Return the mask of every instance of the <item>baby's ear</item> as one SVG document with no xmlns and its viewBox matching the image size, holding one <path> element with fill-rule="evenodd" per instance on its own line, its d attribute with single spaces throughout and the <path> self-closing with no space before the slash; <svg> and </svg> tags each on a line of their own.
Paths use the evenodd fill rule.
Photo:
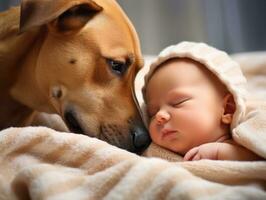
<svg viewBox="0 0 266 200">
<path fill-rule="evenodd" d="M 227 124 L 231 124 L 233 117 L 234 111 L 235 113 L 236 107 L 235 102 L 233 97 L 232 94 L 229 93 L 225 95 L 223 99 L 223 114 L 221 119 L 222 121 L 222 123 Z"/>
</svg>

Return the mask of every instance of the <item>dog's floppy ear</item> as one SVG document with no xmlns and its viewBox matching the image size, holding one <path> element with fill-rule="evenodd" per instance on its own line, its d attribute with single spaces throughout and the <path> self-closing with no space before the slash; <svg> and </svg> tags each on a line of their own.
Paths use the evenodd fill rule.
<svg viewBox="0 0 266 200">
<path fill-rule="evenodd" d="M 92 0 L 22 0 L 21 6 L 20 21 L 20 32 L 24 32 L 34 27 L 40 26 L 52 22 L 52 26 L 57 26 L 58 29 L 65 31 L 78 28 L 82 26 L 91 18 L 97 13 L 101 11 L 103 8 L 97 4 Z"/>
</svg>

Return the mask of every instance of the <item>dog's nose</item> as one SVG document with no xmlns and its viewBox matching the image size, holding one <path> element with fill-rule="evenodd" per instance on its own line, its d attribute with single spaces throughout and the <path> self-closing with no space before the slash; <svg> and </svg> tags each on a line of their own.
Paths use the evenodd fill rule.
<svg viewBox="0 0 266 200">
<path fill-rule="evenodd" d="M 151 140 L 149 134 L 147 130 L 144 126 L 135 126 L 131 132 L 132 139 L 134 148 L 134 152 L 139 153 L 139 154 L 148 147 L 148 146 L 151 142 Z"/>
</svg>

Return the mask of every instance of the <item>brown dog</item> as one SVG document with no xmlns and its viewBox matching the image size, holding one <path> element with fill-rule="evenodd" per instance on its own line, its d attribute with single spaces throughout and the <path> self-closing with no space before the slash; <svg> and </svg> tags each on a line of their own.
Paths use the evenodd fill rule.
<svg viewBox="0 0 266 200">
<path fill-rule="evenodd" d="M 12 126 L 23 126 L 30 125 L 36 111 L 50 113 L 57 113 L 62 117 L 72 132 L 81 133 L 102 139 L 120 147 L 135 151 L 141 146 L 148 142 L 146 135 L 142 130 L 142 124 L 132 97 L 132 87 L 134 78 L 137 72 L 143 65 L 138 37 L 133 26 L 115 0 L 22 0 L 21 13 L 17 7 L 0 14 L 0 89 L 1 93 L 0 104 L 0 130 Z"/>
</svg>

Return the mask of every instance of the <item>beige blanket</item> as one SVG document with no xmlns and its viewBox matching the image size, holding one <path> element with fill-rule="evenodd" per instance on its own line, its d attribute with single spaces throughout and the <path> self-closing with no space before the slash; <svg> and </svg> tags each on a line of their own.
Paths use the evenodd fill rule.
<svg viewBox="0 0 266 200">
<path fill-rule="evenodd" d="M 133 199 L 216 199 L 266 199 L 266 161 L 248 162 L 203 160 L 190 162 L 177 162 L 183 159 L 176 155 L 152 144 L 145 153 L 146 156 L 156 156 L 176 162 L 169 162 L 159 158 L 147 158 L 138 156 L 117 148 L 99 140 L 76 134 L 57 132 L 51 129 L 39 127 L 40 128 L 27 127 L 29 128 L 10 128 L 0 132 L 0 199 L 90 199 L 124 199 L 128 200 Z M 266 142 L 265 137 L 266 133 L 263 131 L 255 137 L 257 146 L 250 146 L 266 159 Z M 264 65 L 256 66 L 257 70 L 249 72 L 251 78 L 261 77 L 266 75 L 265 67 L 266 61 Z M 254 83 L 253 93 L 252 97 L 259 96 L 264 100 L 265 85 L 260 85 L 260 91 L 255 92 L 256 84 Z M 265 122 L 256 126 L 265 130 L 266 126 Z M 264 84 L 263 79 L 257 83 Z M 249 144 L 248 140 L 243 142 Z"/>
</svg>

